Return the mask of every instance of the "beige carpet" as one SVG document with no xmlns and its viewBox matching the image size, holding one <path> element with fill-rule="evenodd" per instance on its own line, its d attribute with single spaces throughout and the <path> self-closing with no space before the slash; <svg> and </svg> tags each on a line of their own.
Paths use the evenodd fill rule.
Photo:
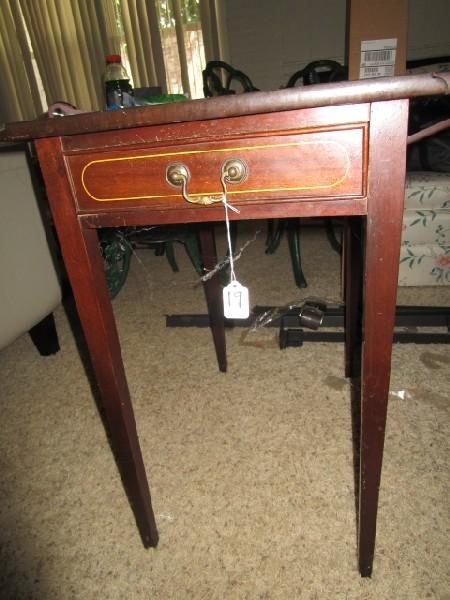
<svg viewBox="0 0 450 600">
<path fill-rule="evenodd" d="M 1 599 L 69 600 L 199 599 L 402 599 L 449 598 L 449 507 L 448 494 L 450 346 L 398 345 L 394 348 L 391 393 L 380 503 L 376 554 L 373 579 L 360 579 L 356 563 L 356 534 L 350 396 L 343 374 L 343 347 L 339 344 L 309 344 L 299 349 L 277 350 L 273 328 L 246 338 L 263 346 L 243 345 L 240 328 L 227 332 L 229 372 L 218 373 L 208 329 L 165 329 L 165 313 L 205 312 L 202 288 L 194 285 L 195 275 L 181 247 L 177 251 L 180 273 L 172 273 L 165 258 L 140 250 L 125 287 L 113 303 L 161 540 L 157 550 L 143 550 L 66 316 L 62 308 L 56 314 L 62 350 L 53 357 L 41 358 L 25 335 L 0 353 L 1 409 Z M 285 240 L 275 256 L 264 256 L 264 223 L 261 232 L 236 265 L 238 280 L 249 286 L 252 304 L 281 304 L 303 297 L 293 284 Z M 310 228 L 303 233 L 304 269 L 309 282 L 308 293 L 339 299 L 339 260 L 320 229 Z M 402 289 L 398 298 L 402 304 L 449 304 L 449 288 Z M 239 245 L 253 237 L 252 229 L 241 226 Z"/>
</svg>

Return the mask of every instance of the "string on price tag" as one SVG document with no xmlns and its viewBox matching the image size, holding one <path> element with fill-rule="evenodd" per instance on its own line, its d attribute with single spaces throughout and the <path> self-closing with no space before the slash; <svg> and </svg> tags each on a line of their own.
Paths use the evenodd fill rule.
<svg viewBox="0 0 450 600">
<path fill-rule="evenodd" d="M 222 172 L 221 180 L 223 191 L 222 201 L 224 206 L 228 248 L 229 253 L 230 271 L 230 283 L 223 288 L 223 294 L 224 316 L 230 319 L 245 319 L 249 317 L 249 294 L 248 289 L 237 281 L 234 269 L 234 263 L 232 246 L 231 242 L 230 227 L 228 212 L 229 209 L 237 213 L 241 212 L 227 202 L 226 174 Z"/>
</svg>

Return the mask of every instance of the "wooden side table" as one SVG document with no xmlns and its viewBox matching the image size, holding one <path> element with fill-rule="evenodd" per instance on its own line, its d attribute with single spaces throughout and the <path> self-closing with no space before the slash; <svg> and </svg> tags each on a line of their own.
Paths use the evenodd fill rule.
<svg viewBox="0 0 450 600">
<path fill-rule="evenodd" d="M 145 547 L 157 545 L 158 536 L 117 334 L 98 243 L 97 228 L 195 222 L 204 224 L 223 220 L 221 174 L 238 160 L 243 177 L 233 179 L 235 171 L 229 171 L 229 201 L 241 211 L 230 216 L 234 219 L 347 216 L 345 263 L 346 327 L 346 376 L 361 379 L 361 419 L 359 509 L 359 571 L 364 577 L 371 574 L 375 543 L 376 521 L 388 397 L 404 192 L 408 102 L 410 96 L 448 93 L 449 74 L 441 74 L 318 85 L 311 88 L 265 92 L 105 113 L 91 113 L 37 122 L 9 124 L 0 136 L 4 140 L 34 140 L 46 185 L 50 205 L 109 426 L 113 448 Z M 212 278 L 205 288 L 219 367 L 226 370 L 225 340 L 219 283 Z M 202 227 L 201 243 L 208 268 L 217 260 L 210 227 Z"/>
</svg>

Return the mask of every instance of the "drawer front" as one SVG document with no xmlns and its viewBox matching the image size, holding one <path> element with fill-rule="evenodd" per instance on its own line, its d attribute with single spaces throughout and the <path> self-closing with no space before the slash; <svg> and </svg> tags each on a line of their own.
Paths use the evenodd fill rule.
<svg viewBox="0 0 450 600">
<path fill-rule="evenodd" d="M 220 201 L 222 191 L 221 174 L 224 163 L 229 159 L 238 159 L 245 164 L 246 176 L 240 183 L 227 183 L 228 202 L 235 204 L 258 201 L 285 201 L 290 199 L 352 197 L 363 195 L 364 127 L 351 129 L 339 129 L 332 131 L 262 136 L 212 142 L 148 148 L 144 150 L 123 150 L 66 156 L 79 209 L 83 211 L 103 210 L 108 207 L 120 209 L 141 206 L 167 210 Z M 167 168 L 174 164 L 186 167 L 189 177 L 186 191 L 191 203 L 183 198 L 180 186 L 173 185 L 167 179 Z"/>
</svg>

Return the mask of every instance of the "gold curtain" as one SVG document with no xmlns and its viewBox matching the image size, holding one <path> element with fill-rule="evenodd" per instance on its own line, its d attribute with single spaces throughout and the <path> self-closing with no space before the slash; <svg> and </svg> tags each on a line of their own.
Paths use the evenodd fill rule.
<svg viewBox="0 0 450 600">
<path fill-rule="evenodd" d="M 164 94 L 167 90 L 165 66 L 155 0 L 120 0 L 120 11 L 132 77 L 135 87 L 161 86 Z"/>
<path fill-rule="evenodd" d="M 200 8 L 205 55 L 206 62 L 214 60 L 221 60 L 229 63 L 229 54 L 227 40 L 226 17 L 226 7 L 223 0 L 200 0 Z"/>
<path fill-rule="evenodd" d="M 34 119 L 45 111 L 49 104 L 58 101 L 66 101 L 84 110 L 98 110 L 104 106 L 102 76 L 105 66 L 105 54 L 120 53 L 120 35 L 113 0 L 1 0 L 0 21 L 0 65 L 2 81 L 2 94 L 0 100 L 0 121 Z"/>
<path fill-rule="evenodd" d="M 2 92 L 0 96 L 0 112 L 2 121 L 30 119 L 36 118 L 43 110 L 37 83 L 34 76 L 31 57 L 25 33 L 16 2 L 9 0 L 4 0 L 0 12 L 0 66 L 2 82 Z"/>
<path fill-rule="evenodd" d="M 159 24 L 160 18 L 158 0 L 82 0 L 1 0 L 0 21 L 0 63 L 2 90 L 0 97 L 0 121 L 33 119 L 42 114 L 49 104 L 58 101 L 66 101 L 83 110 L 97 110 L 104 107 L 102 76 L 105 66 L 105 55 L 112 53 L 120 54 L 121 42 L 125 41 L 134 87 L 161 86 L 163 93 L 171 90 L 173 76 L 167 73 L 167 53 L 171 53 L 171 69 L 175 63 L 184 93 L 192 94 L 192 71 L 195 70 L 195 86 L 198 91 L 201 67 L 197 57 L 194 69 L 192 57 L 186 53 L 184 27 L 181 22 L 182 3 L 178 0 L 167 0 L 172 16 L 176 22 L 172 37 L 163 39 Z M 223 3 L 219 0 L 200 0 L 202 27 L 207 59 L 224 58 L 221 18 Z"/>
<path fill-rule="evenodd" d="M 103 104 L 103 94 L 101 79 L 104 67 L 104 58 L 107 53 L 120 50 L 118 46 L 120 36 L 115 23 L 113 2 L 104 0 L 16 0 L 15 4 L 21 7 L 26 27 L 30 36 L 31 44 L 46 95 L 48 104 L 58 101 L 66 101 L 84 110 L 98 110 Z"/>
</svg>

